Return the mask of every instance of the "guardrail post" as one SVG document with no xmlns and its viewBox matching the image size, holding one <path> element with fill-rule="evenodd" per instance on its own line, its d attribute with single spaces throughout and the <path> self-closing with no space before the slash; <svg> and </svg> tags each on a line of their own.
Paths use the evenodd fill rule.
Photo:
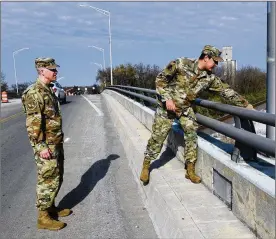
<svg viewBox="0 0 276 239">
<path fill-rule="evenodd" d="M 147 107 L 151 106 L 152 105 L 148 102 L 144 100 L 143 101 L 143 105 Z M 148 97 L 151 95 L 145 92 L 142 92 L 142 94 Z"/>
<path fill-rule="evenodd" d="M 243 144 L 236 140 L 235 143 L 233 153 L 232 152 L 231 160 L 235 161 L 237 163 L 242 161 L 241 158 L 244 160 L 256 160 L 257 158 L 257 151 L 253 148 L 244 144 Z M 243 129 L 252 133 L 256 134 L 255 128 L 253 123 L 251 120 L 243 119 L 239 118 L 238 116 L 234 116 L 235 126 L 236 128 Z"/>
</svg>

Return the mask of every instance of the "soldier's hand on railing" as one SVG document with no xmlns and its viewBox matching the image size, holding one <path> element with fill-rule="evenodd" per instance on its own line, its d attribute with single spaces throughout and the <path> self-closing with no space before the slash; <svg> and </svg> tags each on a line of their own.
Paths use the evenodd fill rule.
<svg viewBox="0 0 276 239">
<path fill-rule="evenodd" d="M 44 159 L 51 159 L 52 156 L 51 153 L 50 149 L 45 149 L 40 152 L 40 157 Z"/>
<path fill-rule="evenodd" d="M 253 105 L 249 104 L 246 106 L 246 109 L 255 110 L 257 109 L 254 109 Z"/>
<path fill-rule="evenodd" d="M 176 108 L 174 103 L 173 100 L 167 100 L 166 103 L 166 109 L 171 111 L 175 112 L 175 110 Z"/>
</svg>

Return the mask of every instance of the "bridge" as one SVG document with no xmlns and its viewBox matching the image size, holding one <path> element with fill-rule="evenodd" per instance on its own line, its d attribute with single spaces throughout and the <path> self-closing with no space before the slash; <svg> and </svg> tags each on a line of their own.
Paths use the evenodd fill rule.
<svg viewBox="0 0 276 239">
<path fill-rule="evenodd" d="M 220 108 L 234 113 L 236 128 L 230 125 L 226 126 L 197 115 L 198 122 L 236 138 L 236 144 L 225 143 L 203 132 L 199 132 L 197 173 L 202 177 L 203 183 L 196 185 L 185 179 L 183 139 L 183 134 L 175 122 L 158 159 L 151 164 L 151 182 L 144 187 L 139 180 L 145 147 L 150 134 L 155 109 L 145 101 L 155 103 L 154 97 L 132 90 L 120 87 L 105 89 L 100 95 L 69 96 L 67 104 L 62 105 L 65 139 L 64 145 L 65 153 L 65 169 L 64 182 L 57 199 L 57 205 L 73 208 L 74 214 L 64 219 L 68 226 L 59 232 L 36 230 L 35 192 L 36 170 L 25 127 L 25 117 L 22 112 L 20 100 L 1 105 L 1 122 L 2 128 L 1 143 L 2 155 L 1 164 L 2 170 L 1 177 L 1 238 L 188 238 L 210 238 L 214 239 L 225 238 L 275 238 L 275 141 L 257 136 L 251 123 L 253 119 L 271 125 L 270 115 L 258 112 L 236 112 L 234 108 Z M 198 104 L 209 107 L 222 107 L 206 101 L 199 101 Z"/>
</svg>

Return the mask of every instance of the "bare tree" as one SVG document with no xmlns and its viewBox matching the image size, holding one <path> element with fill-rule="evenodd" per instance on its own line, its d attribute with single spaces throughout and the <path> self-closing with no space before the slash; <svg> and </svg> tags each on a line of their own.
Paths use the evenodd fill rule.
<svg viewBox="0 0 276 239">
<path fill-rule="evenodd" d="M 1 79 L 0 80 L 1 92 L 9 90 L 8 89 L 8 85 L 6 81 L 5 80 L 5 75 L 1 70 Z"/>
<path fill-rule="evenodd" d="M 21 95 L 22 95 L 22 94 L 26 88 L 35 82 L 25 82 L 23 83 L 19 83 L 18 86 L 18 94 Z M 17 91 L 16 84 L 12 84 L 11 87 L 12 91 L 15 92 Z"/>
<path fill-rule="evenodd" d="M 235 89 L 241 93 L 243 94 L 254 93 L 258 92 L 263 91 L 266 89 L 266 73 L 257 67 L 247 66 L 248 67 L 244 67 L 237 72 L 236 77 L 236 84 Z"/>
</svg>

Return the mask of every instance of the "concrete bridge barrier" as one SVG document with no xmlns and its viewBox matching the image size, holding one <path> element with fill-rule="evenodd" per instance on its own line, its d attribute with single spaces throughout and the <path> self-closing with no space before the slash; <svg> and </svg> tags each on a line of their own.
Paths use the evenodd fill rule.
<svg viewBox="0 0 276 239">
<path fill-rule="evenodd" d="M 202 178 L 204 186 L 184 183 L 184 143 L 183 136 L 178 130 L 171 130 L 164 146 L 170 148 L 175 155 L 176 161 L 163 165 L 165 169 L 152 170 L 151 175 L 151 183 L 145 187 L 140 184 L 139 177 L 143 159 L 143 155 L 150 133 L 154 115 L 154 111 L 112 90 L 105 90 L 102 94 L 107 103 L 111 115 L 118 129 L 128 157 L 130 166 L 137 182 L 140 186 L 140 191 L 158 234 L 162 238 L 254 238 L 271 239 L 275 238 L 275 179 L 245 163 L 236 163 L 232 161 L 229 152 L 223 148 L 228 146 L 215 141 L 211 136 L 199 134 L 198 147 L 198 161 L 196 165 L 196 171 Z M 197 207 L 190 209 L 186 198 L 178 190 L 184 190 L 183 193 L 188 192 L 194 193 L 196 199 L 203 195 L 207 195 Z M 203 218 L 205 213 L 211 208 L 205 200 L 209 200 L 217 204 L 215 216 L 211 221 L 210 216 Z M 182 186 L 175 190 L 177 182 Z M 201 209 L 203 215 L 196 215 Z M 208 189 L 208 194 L 200 187 Z M 221 231 L 217 229 L 221 222 Z M 237 217 L 240 222 L 235 222 Z"/>
</svg>

